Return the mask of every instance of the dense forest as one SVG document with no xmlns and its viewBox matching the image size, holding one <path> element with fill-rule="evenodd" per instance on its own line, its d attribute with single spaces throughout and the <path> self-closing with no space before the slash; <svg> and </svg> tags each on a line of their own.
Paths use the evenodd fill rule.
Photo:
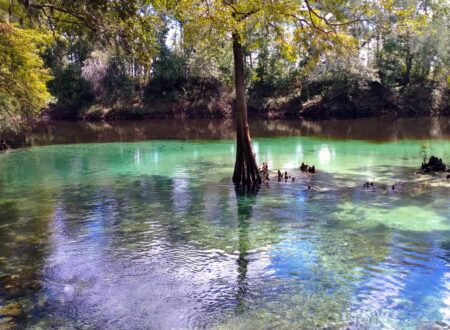
<svg viewBox="0 0 450 330">
<path fill-rule="evenodd" d="M 450 329 L 450 0 L 0 0 L 0 329 L 203 329 L 222 330 L 363 329 Z"/>
<path fill-rule="evenodd" d="M 135 0 L 131 1 L 97 0 L 92 1 L 36 0 L 0 0 L 0 123 L 3 130 L 24 122 L 44 117 L 59 119 L 133 119 L 163 117 L 229 117 L 234 109 L 233 37 L 238 36 L 244 62 L 243 70 L 249 114 L 268 117 L 349 118 L 391 114 L 399 116 L 434 116 L 450 114 L 450 5 L 448 0 L 306 1 L 214 1 L 210 0 L 158 1 Z"/>
</svg>

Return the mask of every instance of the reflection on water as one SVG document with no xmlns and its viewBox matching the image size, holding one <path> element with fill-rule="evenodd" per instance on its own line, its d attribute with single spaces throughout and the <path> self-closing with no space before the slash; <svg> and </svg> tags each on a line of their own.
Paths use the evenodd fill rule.
<svg viewBox="0 0 450 330">
<path fill-rule="evenodd" d="M 206 139 L 234 139 L 234 124 L 232 120 L 226 119 L 218 119 L 216 120 L 165 120 L 85 123 L 87 122 L 66 122 L 62 121 L 50 122 L 35 129 L 26 139 L 29 144 L 34 145 L 128 141 L 139 141 L 153 139 L 176 139 L 183 140 Z M 255 119 L 251 120 L 251 129 L 253 137 L 312 136 L 334 139 L 359 139 L 377 141 L 386 141 L 400 139 L 450 139 L 450 118 L 414 118 L 410 119 L 373 118 L 369 119 L 316 121 L 296 120 L 271 120 Z"/>
<path fill-rule="evenodd" d="M 272 169 L 286 169 L 298 179 L 294 182 L 272 182 L 256 191 L 237 191 L 230 183 L 234 150 L 232 140 L 154 141 L 131 143 L 61 145 L 25 149 L 0 155 L 0 326 L 100 328 L 153 328 L 157 329 L 211 327 L 230 329 L 281 328 L 402 328 L 429 327 L 450 322 L 450 184 L 442 176 L 416 177 L 413 172 L 421 160 L 422 144 L 430 152 L 450 161 L 450 144 L 444 139 L 431 139 L 407 130 L 397 133 L 393 141 L 382 143 L 338 139 L 331 126 L 322 127 L 322 136 L 306 137 L 302 125 L 275 123 L 271 133 L 292 127 L 291 136 L 255 138 L 258 162 L 268 161 Z M 297 166 L 302 161 L 317 165 L 319 170 L 314 177 L 299 173 Z M 362 182 L 375 181 L 376 191 L 362 189 Z M 447 127 L 439 133 L 442 138 L 449 135 Z M 403 141 L 400 137 L 418 138 Z M 398 189 L 390 189 L 395 181 Z"/>
</svg>

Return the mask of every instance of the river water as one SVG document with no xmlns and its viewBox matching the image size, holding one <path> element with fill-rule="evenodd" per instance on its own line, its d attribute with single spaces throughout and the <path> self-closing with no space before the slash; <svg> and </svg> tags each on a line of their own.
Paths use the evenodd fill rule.
<svg viewBox="0 0 450 330">
<path fill-rule="evenodd" d="M 414 175 L 424 155 L 437 155 L 450 164 L 450 119 L 369 120 L 312 122 L 255 120 L 250 124 L 258 163 L 268 162 L 270 169 L 286 171 L 297 179 L 278 182 L 275 177 L 256 191 L 236 190 L 231 181 L 234 159 L 233 124 L 229 121 L 170 121 L 106 123 L 49 123 L 26 138 L 33 147 L 0 154 L 0 327 L 39 328 L 181 329 L 190 328 L 251 329 L 340 329 L 407 329 L 445 327 L 450 324 L 450 184 L 444 175 L 422 176 Z M 301 162 L 316 165 L 316 175 L 301 174 L 298 169 Z M 363 189 L 365 181 L 374 182 L 374 189 Z"/>
</svg>

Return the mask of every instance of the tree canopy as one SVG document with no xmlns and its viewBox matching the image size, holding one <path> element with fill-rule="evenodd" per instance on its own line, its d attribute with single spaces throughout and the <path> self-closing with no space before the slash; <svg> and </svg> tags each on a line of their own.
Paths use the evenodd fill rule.
<svg viewBox="0 0 450 330">
<path fill-rule="evenodd" d="M 374 109 L 364 110 L 368 115 L 387 107 L 401 111 L 440 114 L 446 111 L 450 78 L 450 22 L 449 0 L 381 0 L 353 1 L 327 0 L 323 1 L 215 0 L 142 0 L 124 1 L 0 0 L 0 10 L 2 55 L 16 62 L 12 67 L 3 62 L 2 74 L 9 78 L 3 78 L 0 92 L 2 96 L 2 118 L 19 114 L 37 114 L 51 102 L 50 113 L 55 117 L 81 117 L 89 115 L 92 107 L 115 109 L 112 113 L 129 113 L 133 116 L 148 115 L 159 109 L 175 109 L 184 115 L 212 116 L 230 114 L 233 84 L 235 76 L 233 69 L 233 34 L 242 45 L 245 91 L 248 95 L 249 111 L 263 114 L 285 108 L 292 114 L 307 111 L 310 105 L 327 104 L 328 100 L 337 100 L 336 95 L 343 94 L 346 103 L 356 102 L 354 107 L 368 108 L 355 101 L 354 95 L 385 90 L 395 96 L 383 95 L 392 102 Z M 18 72 L 36 73 L 33 79 L 25 79 Z M 19 94 L 17 87 L 25 85 L 29 93 Z M 418 110 L 412 109 L 419 103 Z"/>
<path fill-rule="evenodd" d="M 43 67 L 43 61 L 40 56 L 43 51 L 45 46 L 49 44 L 50 40 L 48 35 L 32 29 L 21 29 L 6 23 L 0 23 L 0 125 L 13 121 L 20 114 L 29 116 L 38 114 L 39 110 L 46 106 L 50 100 L 51 96 L 47 89 L 46 84 L 51 78 L 49 70 Z"/>
</svg>

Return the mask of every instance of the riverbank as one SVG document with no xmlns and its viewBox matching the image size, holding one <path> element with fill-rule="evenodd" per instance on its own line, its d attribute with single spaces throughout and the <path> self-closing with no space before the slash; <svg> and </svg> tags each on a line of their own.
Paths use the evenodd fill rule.
<svg viewBox="0 0 450 330">
<path fill-rule="evenodd" d="M 248 102 L 248 114 L 252 117 L 270 119 L 277 119 L 296 118 L 310 120 L 367 118 L 385 116 L 389 116 L 402 118 L 450 116 L 450 89 L 439 89 L 434 86 L 414 85 L 393 89 L 389 89 L 376 82 L 371 82 L 362 86 L 326 89 L 309 87 L 305 90 L 298 91 L 292 94 L 266 97 L 249 93 Z M 79 108 L 62 107 L 55 105 L 45 111 L 45 116 L 54 120 L 78 120 L 93 121 L 166 119 L 233 118 L 234 96 L 231 90 L 223 88 L 208 88 L 203 89 L 197 88 L 187 93 L 180 93 L 177 97 L 162 95 L 148 97 L 138 94 L 131 100 L 118 102 L 112 105 L 103 105 L 96 101 Z"/>
</svg>

